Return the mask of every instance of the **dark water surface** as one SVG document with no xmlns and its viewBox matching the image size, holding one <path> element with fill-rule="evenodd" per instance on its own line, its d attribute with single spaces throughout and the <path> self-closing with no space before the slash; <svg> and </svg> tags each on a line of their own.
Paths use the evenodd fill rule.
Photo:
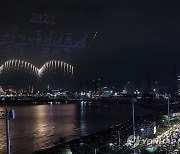
<svg viewBox="0 0 180 154">
<path fill-rule="evenodd" d="M 75 138 L 105 129 L 111 127 L 112 125 L 120 123 L 126 121 L 131 118 L 131 105 L 127 104 L 96 103 L 85 103 L 73 103 L 54 105 L 41 105 L 19 106 L 12 106 L 7 108 L 14 109 L 16 113 L 15 119 L 10 121 L 11 144 L 11 148 L 12 154 L 27 154 L 37 150 L 51 146 L 59 137 L 64 136 L 68 140 Z M 1 119 L 0 122 L 0 154 L 6 153 L 6 140 L 5 121 Z M 147 114 L 152 112 L 151 110 L 145 109 L 139 106 L 135 106 L 136 115 Z M 0 111 L 5 110 L 5 107 L 0 107 Z"/>
</svg>

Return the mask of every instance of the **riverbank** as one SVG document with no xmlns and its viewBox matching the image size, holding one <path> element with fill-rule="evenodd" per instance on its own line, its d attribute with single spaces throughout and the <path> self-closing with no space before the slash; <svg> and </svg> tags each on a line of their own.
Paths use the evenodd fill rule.
<svg viewBox="0 0 180 154">
<path fill-rule="evenodd" d="M 43 104 L 50 103 L 50 102 L 54 104 L 61 102 L 63 103 L 64 102 L 79 102 L 83 101 L 88 102 L 86 101 L 91 102 L 114 102 L 127 103 L 131 103 L 130 99 L 128 98 L 102 98 L 92 99 L 94 98 L 86 99 L 76 99 L 60 98 L 43 97 L 37 97 L 25 98 L 21 97 L 23 98 L 17 98 L 19 99 L 15 98 L 17 99 L 11 98 L 1 99 L 0 102 L 2 104 L 6 104 L 4 103 L 11 104 L 9 103 L 15 104 L 19 103 L 23 104 L 24 103 L 28 103 L 26 104 L 31 103 L 31 104 L 34 103 L 38 104 L 45 103 Z"/>
<path fill-rule="evenodd" d="M 131 118 L 131 113 L 132 105 L 124 101 L 120 102 L 112 101 L 105 101 L 106 103 L 95 101 L 87 102 L 89 101 L 78 101 L 78 104 L 75 100 L 73 103 L 67 101 L 67 104 L 62 103 L 62 105 L 55 104 L 49 105 L 37 105 L 33 103 L 26 107 L 26 103 L 22 104 L 21 107 L 17 106 L 10 106 L 8 103 L 8 107 L 15 109 L 17 114 L 16 118 L 12 121 L 13 127 L 12 135 L 15 135 L 27 141 L 23 141 L 23 145 L 20 144 L 17 137 L 13 137 L 13 147 L 12 151 L 16 153 L 28 153 L 51 146 L 59 137 L 64 136 L 70 132 L 71 136 L 67 135 L 68 140 L 78 136 L 83 136 L 87 134 L 91 134 L 93 132 L 97 132 L 100 130 L 104 130 L 112 126 L 119 125 L 119 123 L 126 121 Z M 141 104 L 134 107 L 137 108 L 136 113 L 138 113 L 138 117 L 141 114 L 146 114 L 149 112 L 142 108 L 139 109 L 140 106 L 144 106 L 146 102 L 137 102 L 134 104 Z M 107 143 L 107 138 L 110 142 L 112 137 L 109 135 L 111 137 L 106 137 L 105 142 L 103 144 Z M 163 102 L 166 106 L 164 112 L 167 112 L 167 102 Z M 127 125 L 123 127 L 125 131 L 126 127 L 132 124 L 132 121 Z M 155 102 L 151 102 L 151 104 L 155 104 L 156 108 L 159 105 Z M 26 150 L 21 152 L 21 147 Z M 18 136 L 14 132 L 19 132 Z M 119 105 L 121 104 L 129 104 L 127 105 Z M 20 131 L 22 124 L 24 125 Z M 117 138 L 117 134 L 115 133 L 115 137 Z M 93 129 L 90 127 L 95 126 Z M 172 107 L 170 104 L 170 110 Z M 2 107 L 3 110 L 6 107 Z M 161 110 L 158 107 L 157 110 Z M 68 125 L 72 123 L 74 125 Z M 80 141 L 76 142 L 80 144 Z M 122 120 L 117 120 L 120 118 Z M 97 138 L 103 138 L 103 134 L 102 137 Z M 76 145 L 72 147 L 77 147 Z M 129 131 L 132 132 L 132 129 Z M 52 135 L 57 134 L 54 136 Z M 26 129 L 23 128 L 26 127 Z M 33 147 L 36 146 L 36 148 Z"/>
<path fill-rule="evenodd" d="M 119 124 L 117 124 L 113 126 L 108 129 L 98 132 L 85 136 L 80 137 L 76 139 L 69 141 L 62 140 L 62 138 L 60 138 L 59 142 L 58 142 L 53 146 L 49 148 L 37 151 L 32 154 L 46 154 L 53 153 L 51 154 L 59 153 L 63 148 L 67 148 L 71 149 L 72 153 L 74 154 L 78 153 L 79 146 L 83 143 L 83 144 L 87 145 L 93 149 L 95 149 L 104 145 L 111 143 L 116 146 L 121 145 L 121 146 L 125 144 L 127 142 L 127 138 L 131 135 L 132 135 L 132 122 L 131 120 L 127 120 L 129 121 Z M 159 115 L 159 112 L 155 111 L 156 112 L 147 115 L 136 117 L 135 122 L 136 120 L 136 133 L 140 133 L 139 130 L 140 126 L 143 124 L 149 125 L 156 120 L 158 115 Z M 119 142 L 120 140 L 120 144 Z"/>
<path fill-rule="evenodd" d="M 132 107 L 131 104 L 121 104 L 115 103 L 106 102 L 108 103 L 98 102 L 87 102 L 84 101 L 76 103 L 67 102 L 67 104 L 59 104 L 29 105 L 10 105 L 1 107 L 1 111 L 4 111 L 6 108 L 15 110 L 15 119 L 10 121 L 11 127 L 10 126 L 12 149 L 12 153 L 16 154 L 23 153 L 31 153 L 40 149 L 52 146 L 61 136 L 66 138 L 68 141 L 72 139 L 94 133 L 103 130 L 107 129 L 112 126 L 126 121 L 132 117 L 131 114 Z M 153 110 L 145 109 L 138 105 L 135 105 L 135 111 L 136 116 L 144 115 L 153 112 Z M 5 137 L 5 132 L 0 134 L 0 149 L 1 153 L 5 153 L 6 147 Z M 0 127 L 2 131 L 5 128 L 4 121 L 0 121 Z"/>
<path fill-rule="evenodd" d="M 54 105 L 56 104 L 73 103 L 77 103 L 81 102 L 84 103 L 88 102 L 95 103 L 111 103 L 128 104 L 132 104 L 131 99 L 132 98 L 107 98 L 89 99 L 74 99 L 56 98 L 39 98 L 33 97 L 35 98 L 26 99 L 22 98 L 16 99 L 8 99 L 0 100 L 0 106 L 18 105 L 39 105 L 50 104 Z M 166 104 L 166 100 L 162 99 L 140 99 L 135 102 L 136 105 L 140 105 L 149 108 L 154 109 L 158 109 L 158 107 L 161 107 Z"/>
</svg>

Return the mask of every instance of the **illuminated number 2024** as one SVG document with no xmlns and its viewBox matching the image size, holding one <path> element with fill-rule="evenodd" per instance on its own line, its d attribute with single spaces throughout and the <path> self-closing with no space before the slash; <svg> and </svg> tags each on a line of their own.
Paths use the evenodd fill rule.
<svg viewBox="0 0 180 154">
<path fill-rule="evenodd" d="M 32 17 L 30 21 L 32 23 L 39 23 L 44 24 L 42 23 L 46 24 L 55 25 L 56 24 L 55 19 L 55 17 L 48 14 L 36 13 L 32 13 Z"/>
</svg>

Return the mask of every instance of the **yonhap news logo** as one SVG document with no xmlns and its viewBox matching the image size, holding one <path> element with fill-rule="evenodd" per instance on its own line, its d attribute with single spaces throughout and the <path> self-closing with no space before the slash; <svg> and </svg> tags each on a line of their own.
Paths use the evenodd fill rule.
<svg viewBox="0 0 180 154">
<path fill-rule="evenodd" d="M 166 144 L 171 145 L 180 145 L 180 138 L 173 138 L 173 136 L 169 137 L 158 137 L 153 139 L 147 138 L 142 138 L 138 135 L 136 136 L 132 135 L 127 138 L 127 143 L 125 145 L 132 149 L 133 149 L 139 146 L 140 144 L 145 145 L 168 145 Z"/>
</svg>

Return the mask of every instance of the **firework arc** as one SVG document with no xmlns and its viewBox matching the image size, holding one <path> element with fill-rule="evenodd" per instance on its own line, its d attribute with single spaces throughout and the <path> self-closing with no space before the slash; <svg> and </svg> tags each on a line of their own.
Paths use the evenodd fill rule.
<svg viewBox="0 0 180 154">
<path fill-rule="evenodd" d="M 74 69 L 72 65 L 68 64 L 65 62 L 55 60 L 47 61 L 47 62 L 43 64 L 41 68 L 39 68 L 32 64 L 26 61 L 14 59 L 10 60 L 9 60 L 3 63 L 0 67 L 0 75 L 4 70 L 17 69 L 21 69 L 19 68 L 24 69 L 30 71 L 30 73 L 33 73 L 39 77 L 42 77 L 44 72 L 48 70 L 50 70 L 59 69 L 65 73 L 70 74 L 72 76 L 74 72 Z"/>
</svg>

